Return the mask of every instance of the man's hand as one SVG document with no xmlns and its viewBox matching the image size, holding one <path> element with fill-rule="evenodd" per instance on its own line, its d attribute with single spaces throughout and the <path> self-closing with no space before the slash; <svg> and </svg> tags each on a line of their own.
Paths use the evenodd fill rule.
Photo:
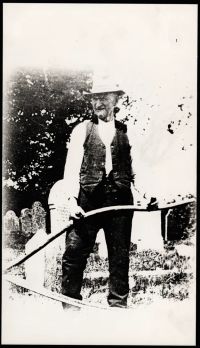
<svg viewBox="0 0 200 348">
<path fill-rule="evenodd" d="M 158 202 L 156 198 L 152 197 L 151 197 L 150 201 L 147 206 L 147 210 L 150 211 L 157 210 L 158 208 Z"/>
<path fill-rule="evenodd" d="M 68 205 L 69 207 L 70 217 L 71 219 L 75 219 L 77 220 L 83 217 L 85 214 L 84 210 L 79 206 L 78 206 L 76 198 L 72 197 L 68 199 L 69 203 Z"/>
</svg>

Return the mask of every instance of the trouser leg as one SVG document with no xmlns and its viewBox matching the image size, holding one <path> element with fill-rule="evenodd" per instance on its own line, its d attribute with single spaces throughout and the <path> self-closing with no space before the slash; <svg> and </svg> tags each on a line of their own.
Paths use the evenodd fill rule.
<svg viewBox="0 0 200 348">
<path fill-rule="evenodd" d="M 96 238 L 98 230 L 98 222 L 96 217 L 93 217 L 82 220 L 84 221 L 75 223 L 75 227 L 70 233 L 66 235 L 66 248 L 63 256 L 62 263 L 62 293 L 70 297 L 78 299 L 82 299 L 81 292 L 82 283 L 83 279 L 83 272 L 84 272 L 89 254 L 92 252 Z M 83 190 L 80 190 L 78 199 L 78 203 L 83 209 L 86 212 L 93 209 L 93 205 L 85 194 Z"/>
<path fill-rule="evenodd" d="M 62 263 L 62 293 L 70 297 L 78 299 L 83 299 L 80 293 L 83 279 L 83 272 L 84 272 L 89 254 L 92 252 L 94 245 L 96 237 L 97 230 L 94 226 L 83 223 L 80 226 L 72 230 L 66 237 L 66 249 L 63 256 Z"/>
<path fill-rule="evenodd" d="M 110 306 L 117 307 L 127 307 L 127 300 L 129 292 L 129 279 L 128 275 L 129 271 L 129 255 L 131 234 L 132 222 L 133 213 L 129 212 L 121 212 L 119 211 L 109 216 L 108 214 L 104 228 L 107 246 L 108 250 L 109 264 L 110 279 L 109 277 L 109 289 L 108 302 Z"/>
</svg>

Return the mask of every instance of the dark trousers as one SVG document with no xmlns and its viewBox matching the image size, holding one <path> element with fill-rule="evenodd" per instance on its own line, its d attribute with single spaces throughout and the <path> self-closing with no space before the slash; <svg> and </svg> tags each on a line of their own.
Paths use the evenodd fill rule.
<svg viewBox="0 0 200 348">
<path fill-rule="evenodd" d="M 108 251 L 109 267 L 109 289 L 108 302 L 110 306 L 122 307 L 126 307 L 129 290 L 128 274 L 129 268 L 129 254 L 133 211 L 119 210 L 95 215 L 85 219 L 75 225 L 74 229 L 69 232 L 66 236 L 66 249 L 63 256 L 62 267 L 63 274 L 62 279 L 62 293 L 73 298 L 83 299 L 80 293 L 83 279 L 83 275 L 86 265 L 88 256 L 92 252 L 99 229 L 103 228 L 104 232 Z M 119 190 L 115 184 L 109 179 L 104 179 L 102 183 L 98 185 L 93 194 L 87 194 L 82 188 L 79 194 L 78 203 L 86 212 L 98 208 L 115 205 L 133 204 L 132 191 L 128 189 L 123 192 Z"/>
</svg>

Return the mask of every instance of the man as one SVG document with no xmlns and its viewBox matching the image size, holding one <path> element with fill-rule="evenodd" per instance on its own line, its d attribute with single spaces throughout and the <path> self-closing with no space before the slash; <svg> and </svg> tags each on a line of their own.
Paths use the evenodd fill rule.
<svg viewBox="0 0 200 348">
<path fill-rule="evenodd" d="M 87 211 L 103 207 L 117 205 L 134 204 L 130 185 L 134 178 L 130 150 L 131 148 L 127 133 L 127 127 L 115 119 L 116 106 L 119 98 L 124 92 L 115 86 L 99 86 L 89 94 L 94 112 L 92 121 L 85 121 L 77 126 L 72 133 L 65 168 L 64 177 L 65 189 L 68 195 L 71 217 L 78 221 Z M 66 249 L 63 256 L 62 267 L 63 274 L 62 279 L 62 293 L 73 298 L 82 299 L 81 290 L 83 275 L 88 256 L 92 252 L 98 231 L 103 227 L 108 251 L 109 267 L 109 285 L 108 304 L 113 307 L 126 307 L 129 290 L 128 272 L 129 268 L 129 253 L 133 212 L 124 210 L 104 213 L 84 219 L 75 225 L 74 229 L 66 235 Z"/>
</svg>

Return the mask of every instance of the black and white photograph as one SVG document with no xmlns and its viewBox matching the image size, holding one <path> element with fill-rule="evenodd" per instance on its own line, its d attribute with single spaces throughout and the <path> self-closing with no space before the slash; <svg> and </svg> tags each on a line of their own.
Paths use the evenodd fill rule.
<svg viewBox="0 0 200 348">
<path fill-rule="evenodd" d="M 3 121 L 2 256 L 2 310 L 1 314 L 2 344 L 58 345 L 196 345 L 196 224 L 197 80 L 197 4 L 37 3 L 3 3 Z"/>
</svg>

